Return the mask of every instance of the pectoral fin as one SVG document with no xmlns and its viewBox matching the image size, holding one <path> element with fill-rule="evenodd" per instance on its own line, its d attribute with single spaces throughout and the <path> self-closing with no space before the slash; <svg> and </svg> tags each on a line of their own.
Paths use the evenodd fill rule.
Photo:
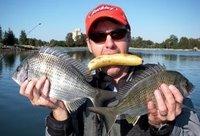
<svg viewBox="0 0 200 136">
<path fill-rule="evenodd" d="M 127 117 L 126 118 L 127 122 L 133 124 L 134 127 L 138 121 L 140 117 L 141 116 L 129 116 Z"/>
</svg>

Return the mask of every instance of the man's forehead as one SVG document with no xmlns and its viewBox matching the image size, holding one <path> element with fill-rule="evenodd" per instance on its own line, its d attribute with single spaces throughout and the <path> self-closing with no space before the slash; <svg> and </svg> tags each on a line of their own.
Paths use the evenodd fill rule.
<svg viewBox="0 0 200 136">
<path fill-rule="evenodd" d="M 95 31 L 97 29 L 106 29 L 104 30 L 108 29 L 112 29 L 113 27 L 113 29 L 125 26 L 116 21 L 115 20 L 103 18 L 104 19 L 100 19 L 98 20 L 92 25 L 91 30 L 91 31 Z"/>
</svg>

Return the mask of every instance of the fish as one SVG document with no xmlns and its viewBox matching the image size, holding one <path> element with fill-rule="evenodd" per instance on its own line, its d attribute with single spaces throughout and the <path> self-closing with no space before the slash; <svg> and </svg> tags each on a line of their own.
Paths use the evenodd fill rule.
<svg viewBox="0 0 200 136">
<path fill-rule="evenodd" d="M 64 101 L 69 104 L 71 102 L 72 107 L 69 106 L 68 110 L 72 110 L 72 111 L 76 110 L 79 106 L 85 102 L 85 99 L 90 99 L 93 103 L 94 106 L 101 106 L 106 101 L 115 98 L 115 93 L 110 91 L 99 89 L 91 86 L 90 83 L 92 80 L 92 76 L 88 70 L 86 66 L 85 66 L 79 61 L 72 58 L 68 55 L 60 50 L 52 48 L 46 47 L 42 47 L 38 52 L 31 56 L 29 56 L 19 65 L 14 73 L 13 72 L 12 79 L 20 85 L 22 83 L 26 80 L 30 80 L 34 78 L 38 78 L 44 75 L 49 79 L 50 83 L 50 88 L 49 97 Z"/>
<path fill-rule="evenodd" d="M 89 62 L 88 65 L 89 70 L 92 71 L 92 70 L 108 66 L 119 65 L 130 66 L 134 66 L 141 65 L 143 62 L 142 58 L 139 57 L 135 55 L 129 54 L 112 54 L 108 55 L 101 55 L 96 57 Z"/>
<path fill-rule="evenodd" d="M 147 110 L 146 105 L 149 100 L 156 102 L 154 95 L 154 91 L 163 83 L 170 85 L 171 84 L 175 85 L 177 89 L 179 89 L 184 98 L 188 96 L 192 90 L 193 88 L 193 84 L 184 76 L 179 72 L 175 71 L 166 70 L 163 66 L 159 65 L 155 65 L 157 66 L 153 66 L 147 70 L 144 71 L 139 74 L 135 75 L 136 76 L 133 81 L 129 81 L 125 82 L 125 85 L 119 89 L 119 92 L 123 92 L 125 90 L 129 90 L 124 94 L 120 94 L 118 95 L 122 95 L 120 99 L 115 101 L 116 104 L 112 106 L 106 107 L 88 107 L 89 110 L 96 113 L 100 114 L 104 116 L 106 129 L 108 133 L 109 133 L 113 125 L 117 118 L 122 117 L 123 117 L 129 121 L 136 121 L 132 123 L 134 124 L 138 120 L 141 115 L 147 114 Z"/>
</svg>

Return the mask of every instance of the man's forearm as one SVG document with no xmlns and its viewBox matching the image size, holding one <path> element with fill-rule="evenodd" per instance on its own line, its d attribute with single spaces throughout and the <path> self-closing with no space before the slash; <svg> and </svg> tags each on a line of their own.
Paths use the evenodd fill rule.
<svg viewBox="0 0 200 136">
<path fill-rule="evenodd" d="M 56 120 L 53 115 L 53 113 L 51 113 L 46 119 L 46 136 L 61 136 L 70 135 L 73 131 L 72 122 L 70 117 L 69 116 L 66 120 L 60 121 Z"/>
</svg>

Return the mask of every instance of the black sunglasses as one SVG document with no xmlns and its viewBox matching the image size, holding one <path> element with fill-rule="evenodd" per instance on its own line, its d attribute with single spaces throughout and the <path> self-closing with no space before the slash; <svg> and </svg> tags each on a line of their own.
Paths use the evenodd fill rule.
<svg viewBox="0 0 200 136">
<path fill-rule="evenodd" d="M 119 28 L 117 29 L 116 29 L 108 33 L 102 32 L 94 32 L 89 34 L 88 37 L 93 41 L 96 43 L 104 43 L 106 41 L 107 35 L 110 35 L 113 40 L 120 40 L 125 37 L 127 33 L 129 30 L 125 28 Z"/>
</svg>

